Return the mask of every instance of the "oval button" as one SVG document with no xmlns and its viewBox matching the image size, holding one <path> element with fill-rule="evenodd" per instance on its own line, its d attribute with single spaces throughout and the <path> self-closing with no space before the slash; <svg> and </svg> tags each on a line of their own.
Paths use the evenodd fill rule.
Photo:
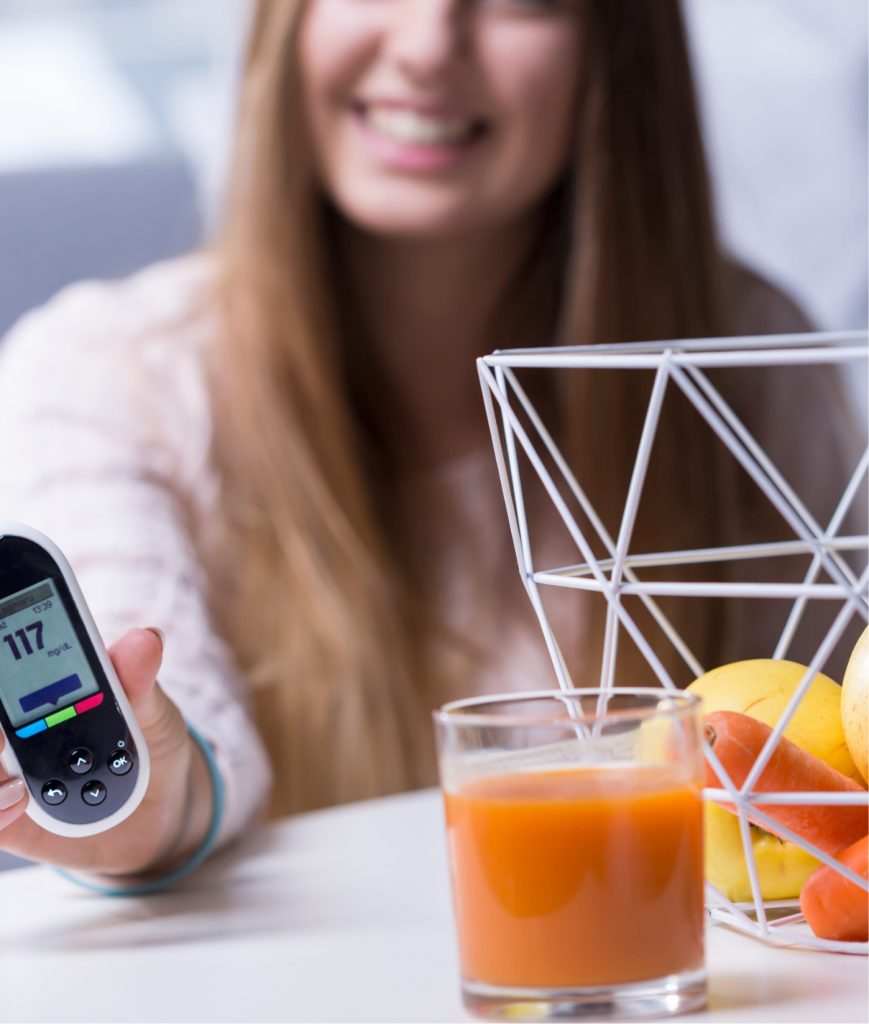
<svg viewBox="0 0 869 1024">
<path fill-rule="evenodd" d="M 132 757 L 128 750 L 116 749 L 109 757 L 108 762 L 108 766 L 111 773 L 115 775 L 124 775 L 128 773 L 132 766 Z"/>
<path fill-rule="evenodd" d="M 87 774 L 94 767 L 94 757 L 91 751 L 86 748 L 76 748 L 70 754 L 68 760 L 69 767 L 72 772 L 79 775 Z"/>
<path fill-rule="evenodd" d="M 56 780 L 50 780 L 43 785 L 41 793 L 43 801 L 50 805 L 57 805 L 63 802 L 67 796 L 67 789 L 63 782 Z"/>
<path fill-rule="evenodd" d="M 105 785 L 101 782 L 95 779 L 84 785 L 82 789 L 82 798 L 84 802 L 92 806 L 100 804 L 105 800 L 107 793 Z"/>
</svg>

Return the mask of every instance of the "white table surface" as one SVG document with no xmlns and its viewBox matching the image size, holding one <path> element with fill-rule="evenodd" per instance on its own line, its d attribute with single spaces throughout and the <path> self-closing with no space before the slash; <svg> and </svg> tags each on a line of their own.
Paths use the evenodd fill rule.
<svg viewBox="0 0 869 1024">
<path fill-rule="evenodd" d="M 440 799 L 434 791 L 425 791 L 305 815 L 270 826 L 237 849 L 221 855 L 172 893 L 136 899 L 104 898 L 79 889 L 46 868 L 30 867 L 0 874 L 0 1020 L 85 1022 L 166 1021 L 470 1021 L 460 1001 Z M 711 1021 L 866 1022 L 869 1018 L 869 968 L 864 957 L 775 948 L 721 927 L 709 930 L 707 952 L 711 992 L 709 1010 L 678 1020 Z"/>
</svg>

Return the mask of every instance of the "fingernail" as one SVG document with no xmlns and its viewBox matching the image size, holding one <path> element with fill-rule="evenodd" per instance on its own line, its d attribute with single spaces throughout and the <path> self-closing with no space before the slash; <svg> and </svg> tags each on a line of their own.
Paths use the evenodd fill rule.
<svg viewBox="0 0 869 1024">
<path fill-rule="evenodd" d="M 14 778 L 0 785 L 0 810 L 8 809 L 22 799 L 26 792 L 26 788 L 23 779 L 19 778 Z"/>
<path fill-rule="evenodd" d="M 162 647 L 165 647 L 165 638 L 164 634 L 160 628 L 152 626 L 150 627 L 145 627 L 159 638 Z"/>
</svg>

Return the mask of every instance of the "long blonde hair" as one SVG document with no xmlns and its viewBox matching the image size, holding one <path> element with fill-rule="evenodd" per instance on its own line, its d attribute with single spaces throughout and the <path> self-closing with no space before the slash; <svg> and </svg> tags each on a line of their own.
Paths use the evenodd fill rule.
<svg viewBox="0 0 869 1024">
<path fill-rule="evenodd" d="M 256 693 L 259 719 L 280 780 L 273 810 L 285 812 L 405 789 L 432 781 L 424 649 L 437 615 L 387 516 L 394 479 L 383 452 L 378 465 L 364 439 L 372 399 L 352 369 L 347 328 L 335 315 L 340 278 L 328 224 L 335 215 L 318 191 L 301 110 L 296 48 L 301 2 L 263 0 L 256 10 L 245 67 L 236 153 L 225 231 L 219 245 L 224 324 L 212 367 L 216 459 L 223 483 L 222 562 L 213 567 L 227 613 L 220 623 Z M 721 333 L 721 267 L 678 0 L 592 0 L 584 6 L 587 73 L 574 158 L 548 203 L 551 216 L 537 269 L 548 277 L 553 337 L 528 341 L 572 343 L 704 335 Z M 590 474 L 612 482 L 632 464 L 642 385 L 613 380 L 605 387 L 562 395 L 561 433 Z M 702 480 L 688 481 L 674 456 L 657 467 L 656 511 L 681 512 L 684 523 L 702 522 L 708 533 L 726 537 L 734 499 L 726 477 L 702 440 L 693 440 L 677 403 L 661 428 L 664 441 L 708 471 Z M 699 611 L 700 654 L 714 658 L 726 631 L 722 618 Z M 624 427 L 610 434 L 605 452 L 580 443 L 603 417 Z"/>
</svg>

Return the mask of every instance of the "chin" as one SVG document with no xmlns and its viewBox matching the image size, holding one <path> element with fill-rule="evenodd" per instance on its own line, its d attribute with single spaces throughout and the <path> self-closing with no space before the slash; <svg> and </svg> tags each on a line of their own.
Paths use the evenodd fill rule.
<svg viewBox="0 0 869 1024">
<path fill-rule="evenodd" d="M 384 238 L 408 241 L 440 241 L 464 236 L 474 228 L 459 218 L 435 218 L 425 219 L 418 216 L 356 219 L 355 224 L 365 232 Z"/>
<path fill-rule="evenodd" d="M 447 207 L 443 204 L 428 204 L 424 202 L 393 202 L 377 204 L 343 204 L 339 207 L 343 215 L 359 229 L 371 234 L 388 238 L 407 240 L 447 240 L 485 229 L 488 225 L 479 208 L 466 204 Z"/>
</svg>

